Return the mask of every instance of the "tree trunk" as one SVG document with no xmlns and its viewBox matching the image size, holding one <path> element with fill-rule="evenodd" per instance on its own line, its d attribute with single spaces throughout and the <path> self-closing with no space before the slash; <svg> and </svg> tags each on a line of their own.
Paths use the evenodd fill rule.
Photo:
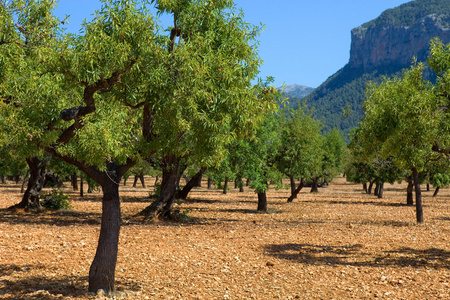
<svg viewBox="0 0 450 300">
<path fill-rule="evenodd" d="M 202 181 L 203 175 L 207 168 L 205 166 L 205 170 L 202 173 L 197 179 L 197 182 L 194 182 L 195 186 L 193 187 L 202 187 Z"/>
<path fill-rule="evenodd" d="M 178 192 L 177 198 L 185 200 L 187 197 L 189 193 L 194 187 L 198 186 L 198 182 L 200 178 L 200 181 L 202 177 L 204 172 L 206 171 L 206 167 L 202 167 L 187 183 L 179 193 Z"/>
<path fill-rule="evenodd" d="M 139 173 L 139 178 L 141 182 L 143 188 L 146 188 L 145 182 L 144 175 L 142 172 L 140 175 Z"/>
<path fill-rule="evenodd" d="M 413 195 L 413 191 L 414 187 L 413 180 L 411 176 L 408 176 L 407 179 L 408 183 L 407 190 L 407 206 L 413 206 L 414 204 Z"/>
<path fill-rule="evenodd" d="M 22 184 L 21 189 L 21 193 L 22 195 L 25 191 L 25 186 L 27 182 L 29 179 L 30 173 L 28 169 L 27 172 Z"/>
<path fill-rule="evenodd" d="M 212 181 L 212 179 L 208 177 L 207 184 L 207 189 L 211 189 Z"/>
<path fill-rule="evenodd" d="M 437 186 L 434 192 L 433 197 L 436 197 L 438 194 L 440 189 L 439 185 L 438 188 Z"/>
<path fill-rule="evenodd" d="M 71 182 L 73 190 L 74 191 L 78 191 L 78 177 L 76 173 L 75 173 L 73 174 L 72 174 L 71 178 Z"/>
<path fill-rule="evenodd" d="M 368 192 L 368 187 L 366 182 L 364 182 L 363 185 L 363 189 L 367 195 Z"/>
<path fill-rule="evenodd" d="M 377 193 L 378 198 L 383 198 L 384 184 L 384 182 L 382 182 L 379 184 L 378 193 L 378 195 Z"/>
<path fill-rule="evenodd" d="M 267 212 L 267 196 L 265 191 L 261 193 L 258 193 L 258 207 L 257 209 L 258 211 Z"/>
<path fill-rule="evenodd" d="M 162 174 L 161 191 L 159 197 L 152 203 L 138 214 L 146 219 L 154 219 L 158 217 L 170 217 L 170 214 L 177 190 L 178 184 L 181 177 L 180 164 L 180 158 L 173 155 L 169 155 L 164 158 L 161 164 Z"/>
<path fill-rule="evenodd" d="M 293 202 L 294 199 L 297 198 L 298 193 L 299 193 L 304 186 L 305 184 L 305 180 L 306 179 L 302 178 L 299 185 L 294 191 L 288 199 L 287 202 L 290 203 L 288 202 Z"/>
<path fill-rule="evenodd" d="M 84 178 L 80 177 L 80 197 L 84 197 L 84 190 L 83 179 Z"/>
<path fill-rule="evenodd" d="M 310 192 L 313 193 L 318 193 L 318 183 L 319 177 L 318 179 L 317 177 L 313 179 L 311 188 Z"/>
<path fill-rule="evenodd" d="M 136 188 L 137 186 L 137 182 L 139 179 L 138 175 L 136 174 L 134 177 L 133 188 Z"/>
<path fill-rule="evenodd" d="M 417 169 L 413 167 L 412 171 L 415 191 L 416 203 L 416 219 L 419 224 L 424 222 L 423 212 L 422 201 L 422 196 L 419 179 L 419 175 Z"/>
<path fill-rule="evenodd" d="M 119 188 L 117 183 L 111 180 L 107 183 L 102 185 L 103 196 L 102 203 L 102 218 L 97 250 L 89 271 L 89 292 L 96 292 L 102 288 L 107 293 L 114 291 L 115 269 L 117 260 L 119 236 L 121 221 L 121 215 L 119 195 Z M 120 179 L 116 182 L 120 182 Z"/>
<path fill-rule="evenodd" d="M 290 198 L 294 196 L 294 198 L 296 198 L 298 193 L 296 195 L 295 192 L 296 188 L 295 180 L 293 176 L 289 176 L 290 182 L 291 196 Z M 289 201 L 287 202 L 293 202 L 291 201 L 287 200 Z M 295 196 L 294 195 L 295 193 Z"/>
<path fill-rule="evenodd" d="M 40 193 L 44 185 L 45 179 L 46 168 L 50 160 L 51 156 L 47 156 L 42 160 L 36 157 L 26 159 L 27 163 L 29 167 L 29 172 L 30 176 L 28 181 L 27 188 L 22 198 L 21 202 L 11 208 L 17 208 L 34 209 L 41 210 L 40 199 Z"/>
<path fill-rule="evenodd" d="M 223 194 L 227 194 L 228 184 L 228 177 L 226 177 L 224 183 L 223 190 Z"/>
<path fill-rule="evenodd" d="M 236 178 L 237 186 L 239 188 L 239 192 L 244 192 L 244 184 L 242 176 L 239 173 Z"/>
<path fill-rule="evenodd" d="M 374 196 L 378 196 L 379 187 L 379 183 L 375 183 Z"/>
<path fill-rule="evenodd" d="M 428 182 L 426 185 L 426 190 L 429 191 L 430 191 L 430 185 Z"/>
<path fill-rule="evenodd" d="M 366 192 L 370 195 L 372 193 L 372 189 L 373 187 L 374 181 L 370 181 L 368 189 L 368 192 Z"/>
</svg>

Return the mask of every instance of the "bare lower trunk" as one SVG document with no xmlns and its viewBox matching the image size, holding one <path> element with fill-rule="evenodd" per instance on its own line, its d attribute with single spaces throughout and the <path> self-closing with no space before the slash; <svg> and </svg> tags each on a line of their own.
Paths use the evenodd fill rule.
<svg viewBox="0 0 450 300">
<path fill-rule="evenodd" d="M 84 188 L 83 179 L 84 178 L 80 177 L 80 197 L 84 197 Z"/>
<path fill-rule="evenodd" d="M 258 193 L 258 205 L 257 209 L 258 211 L 267 212 L 267 196 L 265 191 L 261 193 Z"/>
<path fill-rule="evenodd" d="M 154 219 L 158 217 L 170 217 L 171 210 L 174 202 L 178 186 L 179 181 L 181 176 L 180 165 L 180 158 L 171 155 L 164 158 L 162 164 L 162 173 L 161 191 L 159 196 L 154 202 L 139 213 L 138 215 L 142 216 L 146 219 Z"/>
<path fill-rule="evenodd" d="M 78 191 L 78 177 L 76 173 L 74 173 L 73 175 L 72 173 L 71 179 L 72 187 L 74 191 Z"/>
<path fill-rule="evenodd" d="M 366 192 L 370 195 L 372 193 L 372 189 L 373 187 L 374 181 L 370 181 L 368 189 L 368 192 Z"/>
<path fill-rule="evenodd" d="M 292 194 L 288 199 L 287 202 L 291 202 L 296 198 L 297 198 L 298 193 L 301 191 L 305 184 L 305 180 L 306 179 L 302 178 L 300 183 L 298 187 L 296 188 Z"/>
<path fill-rule="evenodd" d="M 363 189 L 367 195 L 368 192 L 368 187 L 366 182 L 364 182 L 363 185 Z"/>
<path fill-rule="evenodd" d="M 40 193 L 43 187 L 45 182 L 45 178 L 46 168 L 50 160 L 50 155 L 41 160 L 36 157 L 29 158 L 26 160 L 29 167 L 29 178 L 28 182 L 27 187 L 20 203 L 12 207 L 17 208 L 34 209 L 39 210 L 41 209 L 40 200 Z"/>
<path fill-rule="evenodd" d="M 312 182 L 311 191 L 309 192 L 314 193 L 318 193 L 318 182 L 319 178 L 314 178 Z"/>
<path fill-rule="evenodd" d="M 407 179 L 408 183 L 407 190 L 407 206 L 412 206 L 414 205 L 413 194 L 414 186 L 413 181 L 411 176 L 410 175 Z"/>
<path fill-rule="evenodd" d="M 225 194 L 227 194 L 228 186 L 228 177 L 226 177 L 224 182 L 223 191 L 222 193 Z"/>
<path fill-rule="evenodd" d="M 422 195 L 420 185 L 418 172 L 416 168 L 413 168 L 412 171 L 415 191 L 416 209 L 416 219 L 419 224 L 424 222 L 423 210 L 422 203 Z"/>
<path fill-rule="evenodd" d="M 27 172 L 22 184 L 21 189 L 21 191 L 22 195 L 25 191 L 25 186 L 29 179 L 30 175 L 30 171 L 28 169 Z"/>
<path fill-rule="evenodd" d="M 211 189 L 212 181 L 211 177 L 210 179 L 209 177 L 207 180 L 207 189 Z"/>
<path fill-rule="evenodd" d="M 376 183 L 374 191 L 374 196 L 378 196 L 379 188 L 379 183 Z"/>
<path fill-rule="evenodd" d="M 440 188 L 441 187 L 436 187 L 436 188 L 433 194 L 433 197 L 436 197 L 438 195 Z"/>
<path fill-rule="evenodd" d="M 189 193 L 194 187 L 198 186 L 199 179 L 201 180 L 202 177 L 204 172 L 206 171 L 206 167 L 202 167 L 187 183 L 179 193 L 178 192 L 177 198 L 185 200 L 187 197 Z"/>
<path fill-rule="evenodd" d="M 378 195 L 377 193 L 378 198 L 383 198 L 384 186 L 384 182 L 383 182 L 379 184 L 378 193 Z"/>
<path fill-rule="evenodd" d="M 289 176 L 290 181 L 291 197 L 294 196 L 295 199 L 297 197 L 297 193 L 296 195 L 295 193 L 296 187 L 295 180 L 293 176 Z M 290 202 L 292 201 L 287 201 Z M 295 194 L 295 197 L 294 195 Z"/>
<path fill-rule="evenodd" d="M 114 291 L 115 270 L 118 252 L 118 246 L 121 220 L 121 216 L 118 183 L 111 181 L 109 183 L 102 186 L 103 193 L 102 206 L 102 219 L 97 250 L 89 271 L 89 291 L 94 293 L 101 289 L 108 293 Z"/>
<path fill-rule="evenodd" d="M 139 178 L 141 182 L 143 188 L 146 188 L 145 180 L 144 175 L 142 172 L 140 175 L 139 173 Z"/>
</svg>

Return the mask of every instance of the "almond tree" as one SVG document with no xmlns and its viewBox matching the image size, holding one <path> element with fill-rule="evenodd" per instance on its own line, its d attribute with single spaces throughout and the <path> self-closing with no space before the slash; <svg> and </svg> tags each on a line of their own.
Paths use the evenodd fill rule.
<svg viewBox="0 0 450 300">
<path fill-rule="evenodd" d="M 415 190 L 416 204 L 416 215 L 417 223 L 423 223 L 422 197 L 419 179 L 419 174 L 425 167 L 431 155 L 432 146 L 437 137 L 438 119 L 434 117 L 436 110 L 436 102 L 429 82 L 423 80 L 423 64 L 418 63 L 412 66 L 410 70 L 405 70 L 402 77 L 386 79 L 379 85 L 371 85 L 368 90 L 367 99 L 364 105 L 366 115 L 361 123 L 361 137 L 366 150 L 378 153 L 382 159 L 390 159 L 399 168 L 406 169 L 411 172 Z"/>
<path fill-rule="evenodd" d="M 300 107 L 286 116 L 281 116 L 281 134 L 280 151 L 278 152 L 277 167 L 283 174 L 289 177 L 291 188 L 291 195 L 288 199 L 288 202 L 292 202 L 297 196 L 307 181 L 320 172 L 322 163 L 324 157 L 323 148 L 323 139 L 321 135 L 322 124 L 318 121 L 313 119 L 310 113 L 304 107 Z M 298 187 L 295 186 L 295 179 L 300 179 L 300 183 Z"/>
<path fill-rule="evenodd" d="M 108 292 L 113 290 L 121 217 L 119 194 L 119 183 L 125 173 L 140 160 L 153 158 L 161 163 L 163 178 L 158 210 L 150 210 L 147 216 L 160 214 L 162 208 L 170 209 L 179 175 L 180 159 L 190 156 L 206 164 L 220 158 L 226 144 L 233 140 L 240 131 L 252 131 L 264 114 L 277 105 L 266 99 L 257 97 L 250 83 L 257 73 L 260 61 L 253 46 L 259 29 L 244 22 L 242 14 L 235 11 L 232 1 L 153 1 L 161 13 L 166 12 L 174 15 L 174 25 L 167 36 L 162 33 L 144 1 L 120 0 L 106 0 L 91 22 L 84 24 L 80 35 L 64 35 L 59 29 L 59 21 L 52 16 L 54 1 L 20 0 L 7 5 L 2 2 L 0 26 L 5 29 L 0 37 L 1 64 L 1 125 L 24 157 L 31 157 L 44 151 L 77 167 L 102 187 L 102 219 L 97 251 L 89 272 L 89 291 L 103 290 Z"/>
</svg>

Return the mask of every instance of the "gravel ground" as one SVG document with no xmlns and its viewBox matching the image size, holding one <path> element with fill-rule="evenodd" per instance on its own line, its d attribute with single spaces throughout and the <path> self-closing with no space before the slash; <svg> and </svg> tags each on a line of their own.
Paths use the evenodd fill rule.
<svg viewBox="0 0 450 300">
<path fill-rule="evenodd" d="M 247 189 L 243 194 L 232 188 L 225 196 L 221 191 L 198 188 L 191 193 L 187 201 L 174 205 L 184 221 L 178 222 L 144 222 L 132 216 L 148 205 L 147 197 L 153 188 L 121 186 L 123 220 L 116 273 L 116 291 L 113 295 L 87 294 L 87 278 L 89 267 L 95 253 L 100 224 L 101 194 L 97 192 L 81 198 L 67 188 L 66 193 L 71 195 L 73 208 L 69 211 L 34 214 L 22 211 L 12 212 L 4 209 L 20 201 L 20 187 L 10 182 L 0 185 L 0 299 L 305 299 L 450 299 L 450 190 L 442 189 L 438 197 L 432 198 L 433 191 L 424 192 L 424 207 L 425 225 L 415 225 L 415 207 L 406 207 L 406 185 L 386 185 L 383 200 L 363 193 L 360 185 L 348 184 L 344 178 L 337 178 L 328 187 L 320 189 L 318 194 L 312 194 L 305 188 L 293 203 L 286 203 L 289 190 L 269 191 L 269 213 L 256 213 L 256 195 Z"/>
</svg>

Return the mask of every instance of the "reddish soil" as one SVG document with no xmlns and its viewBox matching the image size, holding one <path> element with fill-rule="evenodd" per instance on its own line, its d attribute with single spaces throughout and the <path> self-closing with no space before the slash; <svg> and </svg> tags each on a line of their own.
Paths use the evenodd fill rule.
<svg viewBox="0 0 450 300">
<path fill-rule="evenodd" d="M 224 196 L 221 191 L 198 188 L 190 194 L 188 201 L 175 205 L 183 221 L 146 223 L 131 217 L 149 204 L 146 198 L 153 188 L 121 187 L 123 221 L 116 272 L 116 293 L 106 296 L 87 293 L 87 278 L 89 267 L 95 253 L 100 224 L 101 194 L 97 192 L 81 198 L 69 189 L 64 189 L 72 197 L 72 211 L 36 213 L 12 212 L 4 209 L 20 201 L 20 187 L 10 182 L 0 186 L 0 298 L 5 299 L 298 299 L 450 299 L 450 191 L 444 188 L 436 198 L 432 198 L 433 191 L 424 192 L 424 207 L 425 225 L 415 225 L 415 208 L 406 206 L 405 185 L 387 185 L 383 200 L 363 193 L 361 186 L 348 183 L 342 178 L 338 178 L 317 194 L 310 194 L 305 188 L 293 203 L 287 204 L 288 190 L 269 192 L 269 213 L 256 213 L 256 195 L 247 189 L 243 194 L 233 189 Z"/>
</svg>

